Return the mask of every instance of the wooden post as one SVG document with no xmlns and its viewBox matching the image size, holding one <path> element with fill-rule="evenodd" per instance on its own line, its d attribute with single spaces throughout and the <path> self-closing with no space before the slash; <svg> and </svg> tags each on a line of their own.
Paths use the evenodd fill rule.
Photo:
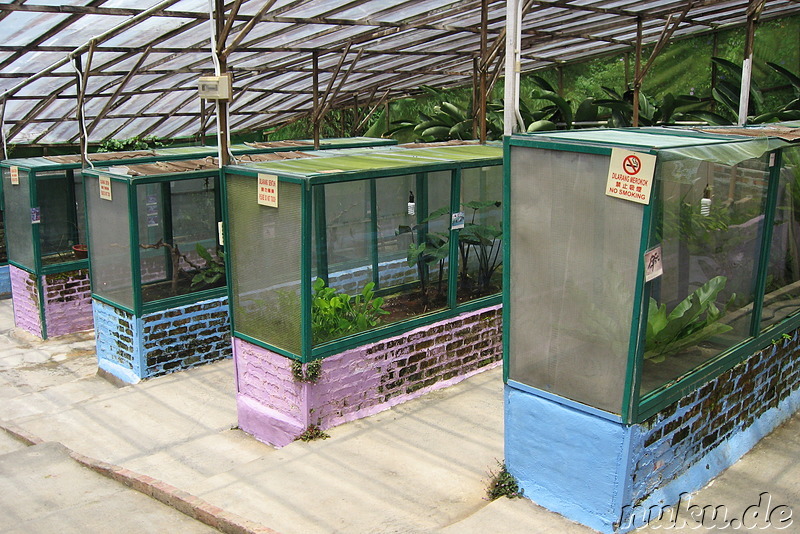
<svg viewBox="0 0 800 534">
<path fill-rule="evenodd" d="M 228 124 L 228 111 L 229 105 L 227 101 L 223 100 L 217 100 L 216 102 L 218 117 L 219 141 L 219 164 L 222 166 L 230 164 L 230 154 Z M 225 26 L 224 19 L 224 0 L 215 0 L 215 31 L 217 38 L 224 38 L 223 30 Z M 215 49 L 214 53 L 219 55 L 219 67 L 221 75 L 227 74 L 227 55 L 218 53 Z M 218 47 L 223 49 L 223 43 L 218 43 Z"/>
</svg>

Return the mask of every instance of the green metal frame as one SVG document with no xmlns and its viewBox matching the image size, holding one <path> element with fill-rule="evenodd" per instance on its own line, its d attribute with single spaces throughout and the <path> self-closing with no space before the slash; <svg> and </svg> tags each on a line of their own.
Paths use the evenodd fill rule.
<svg viewBox="0 0 800 534">
<path fill-rule="evenodd" d="M 417 224 L 426 218 L 428 190 L 428 173 L 446 171 L 451 172 L 450 187 L 450 212 L 460 211 L 460 177 L 462 169 L 502 165 L 501 158 L 482 158 L 473 160 L 444 162 L 386 169 L 313 175 L 309 177 L 290 173 L 278 173 L 278 181 L 303 184 L 301 212 L 302 223 L 301 264 L 301 354 L 296 354 L 238 331 L 233 313 L 231 319 L 233 335 L 250 343 L 304 363 L 406 332 L 424 325 L 454 317 L 463 313 L 502 303 L 502 293 L 491 295 L 458 304 L 457 299 L 458 265 L 459 261 L 458 242 L 459 230 L 450 229 L 450 247 L 448 265 L 448 304 L 446 308 L 318 345 L 313 347 L 311 327 L 312 277 L 312 248 L 311 229 L 318 229 L 316 247 L 320 247 L 319 235 L 324 234 L 324 220 L 319 191 L 327 184 L 366 180 L 370 182 L 371 222 L 377 223 L 376 193 L 374 184 L 378 179 L 400 176 L 414 175 L 416 183 Z M 246 167 L 237 165 L 222 172 L 255 178 L 263 172 L 257 167 Z M 371 247 L 372 252 L 373 278 L 377 276 L 377 241 Z M 225 221 L 228 217 L 226 180 L 222 179 L 222 191 L 225 208 Z M 229 298 L 233 303 L 232 282 L 229 278 Z M 317 275 L 324 271 L 327 277 L 327 266 L 323 268 L 317 264 Z M 224 230 L 226 243 L 230 239 L 227 226 Z M 389 289 L 379 287 L 378 294 L 385 294 Z M 317 263 L 324 256 L 317 250 Z"/>
<path fill-rule="evenodd" d="M 143 285 L 141 275 L 140 238 L 138 224 L 139 205 L 137 192 L 139 187 L 152 184 L 158 184 L 164 212 L 164 230 L 167 235 L 171 235 L 171 194 L 169 186 L 171 182 L 198 179 L 213 179 L 215 188 L 215 219 L 220 222 L 223 210 L 220 169 L 137 177 L 127 177 L 106 172 L 101 169 L 86 170 L 92 176 L 107 175 L 114 182 L 125 184 L 128 192 L 127 205 L 128 236 L 131 252 L 130 256 L 132 280 L 133 304 L 132 308 L 107 297 L 97 294 L 92 279 L 92 298 L 137 316 L 192 304 L 201 301 L 225 296 L 228 290 L 225 286 L 197 291 L 182 295 L 164 298 L 149 302 L 144 302 L 142 296 Z M 167 262 L 167 270 L 171 271 L 171 262 Z M 225 263 L 228 270 L 228 259 L 226 254 Z M 216 231 L 213 240 L 217 242 Z M 84 195 L 89 194 L 84 187 Z M 87 223 L 87 232 L 91 231 Z"/>
<path fill-rule="evenodd" d="M 633 307 L 625 384 L 622 394 L 621 420 L 628 424 L 642 422 L 714 378 L 750 357 L 756 352 L 770 345 L 783 334 L 800 328 L 800 312 L 761 331 L 761 315 L 765 293 L 774 217 L 776 213 L 782 150 L 772 150 L 763 157 L 773 158 L 769 167 L 769 179 L 759 253 L 755 284 L 755 296 L 749 337 L 736 344 L 682 377 L 644 395 L 640 395 L 640 389 L 647 320 L 647 302 L 653 282 L 644 283 L 643 254 L 647 246 L 653 222 L 653 204 L 658 201 L 659 190 L 654 187 L 651 203 L 643 207 L 639 265 Z M 504 228 L 511 229 L 511 146 L 596 154 L 610 154 L 611 149 L 607 143 L 559 141 L 525 138 L 512 138 L 507 136 L 504 140 L 504 159 L 507 163 L 504 173 Z M 518 387 L 509 377 L 509 319 L 514 312 L 509 302 L 511 262 L 510 239 L 504 241 L 503 301 L 504 305 L 503 340 L 504 359 L 503 364 L 503 378 L 505 383 Z M 641 152 L 656 154 L 659 150 L 633 145 L 613 145 Z M 732 142 L 746 142 L 753 138 L 741 136 L 733 136 Z M 701 134 L 687 137 L 718 138 L 716 134 Z M 657 131 L 671 135 L 686 135 L 683 131 Z M 529 386 L 523 385 L 526 391 L 536 390 Z M 543 396 L 553 396 L 547 392 L 541 392 Z"/>
</svg>

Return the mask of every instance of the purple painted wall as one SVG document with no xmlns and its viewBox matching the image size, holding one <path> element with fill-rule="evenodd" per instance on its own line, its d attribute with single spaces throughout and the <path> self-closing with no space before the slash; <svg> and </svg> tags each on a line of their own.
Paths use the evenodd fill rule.
<svg viewBox="0 0 800 534">
<path fill-rule="evenodd" d="M 236 367 L 239 427 L 263 441 L 279 447 L 288 444 L 313 425 L 323 429 L 374 414 L 433 390 L 449 386 L 477 373 L 499 365 L 502 355 L 501 320 L 501 306 L 497 305 L 424 326 L 403 334 L 327 357 L 322 360 L 320 377 L 315 383 L 303 382 L 294 377 L 291 359 L 237 338 L 232 341 Z"/>
<path fill-rule="evenodd" d="M 93 315 L 89 272 L 87 268 L 58 274 L 43 275 L 42 285 L 45 296 L 45 319 L 48 337 L 52 337 L 93 329 Z"/>
<path fill-rule="evenodd" d="M 44 307 L 46 331 L 46 337 L 53 337 L 85 330 L 93 329 L 91 296 L 88 269 L 84 269 L 42 276 L 43 299 L 39 293 L 35 275 L 14 266 L 10 266 L 15 325 L 39 337 L 44 337 L 40 314 L 40 306 Z"/>
<path fill-rule="evenodd" d="M 11 280 L 14 315 L 15 326 L 23 329 L 39 337 L 42 337 L 41 323 L 39 311 L 39 296 L 35 276 L 28 272 L 15 266 L 11 265 L 9 267 Z"/>
</svg>

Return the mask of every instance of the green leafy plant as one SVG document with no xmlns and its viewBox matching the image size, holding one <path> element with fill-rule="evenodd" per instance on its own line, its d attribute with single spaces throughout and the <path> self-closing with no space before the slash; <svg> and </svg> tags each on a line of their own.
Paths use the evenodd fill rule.
<svg viewBox="0 0 800 534">
<path fill-rule="evenodd" d="M 501 497 L 516 498 L 523 496 L 523 491 L 519 486 L 517 479 L 508 471 L 505 463 L 499 463 L 499 469 L 495 472 L 490 472 L 490 482 L 487 491 L 487 497 L 492 501 Z"/>
<path fill-rule="evenodd" d="M 413 226 L 401 225 L 395 233 L 399 235 L 410 233 L 414 237 L 408 247 L 407 262 L 409 267 L 417 267 L 420 286 L 423 302 L 427 302 L 428 296 L 430 266 L 439 263 L 437 291 L 441 294 L 444 271 L 444 263 L 449 255 L 449 234 L 428 231 L 429 222 L 450 213 L 449 207 L 443 207 L 433 212 L 418 224 Z"/>
<path fill-rule="evenodd" d="M 300 382 L 312 383 L 316 383 L 319 379 L 321 375 L 321 360 L 315 360 L 304 364 L 298 361 L 292 361 L 292 372 L 295 379 Z"/>
<path fill-rule="evenodd" d="M 125 151 L 146 150 L 157 147 L 163 147 L 168 145 L 155 136 L 147 136 L 143 137 L 135 136 L 130 138 L 121 140 L 117 139 L 109 139 L 102 142 L 98 148 L 98 152 L 112 152 Z"/>
<path fill-rule="evenodd" d="M 478 265 L 476 280 L 476 287 L 479 292 L 483 292 L 489 289 L 492 277 L 502 263 L 502 228 L 491 224 L 481 224 L 475 222 L 477 214 L 482 210 L 498 207 L 502 204 L 498 201 L 472 201 L 462 205 L 463 208 L 472 209 L 472 217 L 459 232 L 459 247 L 461 259 L 461 279 L 462 287 L 469 288 L 471 284 L 468 270 L 471 251 L 474 250 Z"/>
<path fill-rule="evenodd" d="M 204 265 L 199 267 L 197 274 L 195 274 L 191 282 L 192 288 L 210 286 L 216 283 L 225 276 L 224 255 L 221 251 L 217 253 L 218 258 L 214 258 L 208 251 L 208 250 L 199 243 L 196 243 L 196 253 L 205 261 Z"/>
<path fill-rule="evenodd" d="M 692 293 L 667 314 L 665 303 L 659 306 L 656 300 L 651 298 L 649 303 L 647 329 L 644 358 L 654 363 L 662 362 L 667 356 L 677 353 L 715 335 L 719 335 L 732 330 L 731 326 L 718 322 L 732 304 L 736 295 L 732 295 L 722 311 L 715 305 L 716 297 L 728 282 L 725 276 L 716 276 Z"/>
<path fill-rule="evenodd" d="M 330 438 L 330 435 L 325 432 L 316 425 L 310 425 L 305 431 L 296 438 L 296 440 L 307 442 L 318 440 L 324 440 Z"/>
<path fill-rule="evenodd" d="M 353 296 L 343 293 L 339 293 L 335 288 L 327 287 L 323 279 L 317 278 L 313 283 L 312 306 L 312 338 L 314 343 L 324 342 L 360 332 L 378 326 L 382 315 L 388 315 L 388 311 L 382 309 L 384 302 L 383 297 L 374 296 L 374 283 L 370 282 L 365 285 L 360 294 Z"/>
</svg>

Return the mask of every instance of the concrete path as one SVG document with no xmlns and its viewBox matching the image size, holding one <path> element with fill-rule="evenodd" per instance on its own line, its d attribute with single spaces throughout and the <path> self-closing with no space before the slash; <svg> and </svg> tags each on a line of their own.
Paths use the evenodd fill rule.
<svg viewBox="0 0 800 534">
<path fill-rule="evenodd" d="M 338 533 L 539 533 L 588 534 L 593 531 L 547 511 L 524 499 L 486 501 L 485 494 L 491 474 L 503 459 L 502 380 L 499 368 L 374 416 L 329 430 L 330 438 L 307 443 L 296 442 L 278 451 L 237 430 L 232 361 L 228 360 L 120 388 L 97 376 L 91 335 L 83 334 L 43 342 L 29 339 L 9 325 L 10 303 L 3 300 L 0 304 L 0 426 L 33 443 L 50 442 L 62 444 L 80 463 L 132 486 L 226 532 Z M 765 490 L 800 509 L 800 492 L 795 481 L 800 480 L 800 470 L 793 461 L 800 456 L 799 418 L 766 439 L 762 446 L 700 493 L 695 502 L 723 503 L 739 513 Z M 23 455 L 26 451 L 0 432 L 0 454 Z M 27 464 L 31 476 L 47 476 L 47 466 L 18 457 L 18 465 Z M 78 514 L 69 526 L 85 532 L 105 532 L 81 527 L 88 518 Z M 689 532 L 690 524 L 681 529 L 665 523 L 662 528 Z M 9 503 L 0 492 L 0 515 Z M 42 523 L 36 532 L 59 532 Z M 55 485 L 50 498 L 60 499 Z M 742 483 L 748 491 L 735 488 Z"/>
<path fill-rule="evenodd" d="M 83 533 L 123 532 L 127 534 L 177 532 L 190 534 L 210 533 L 216 530 L 136 491 L 83 467 L 74 461 L 62 445 L 55 443 L 44 443 L 0 456 L 0 530 L 6 534 L 51 533 Z"/>
</svg>

